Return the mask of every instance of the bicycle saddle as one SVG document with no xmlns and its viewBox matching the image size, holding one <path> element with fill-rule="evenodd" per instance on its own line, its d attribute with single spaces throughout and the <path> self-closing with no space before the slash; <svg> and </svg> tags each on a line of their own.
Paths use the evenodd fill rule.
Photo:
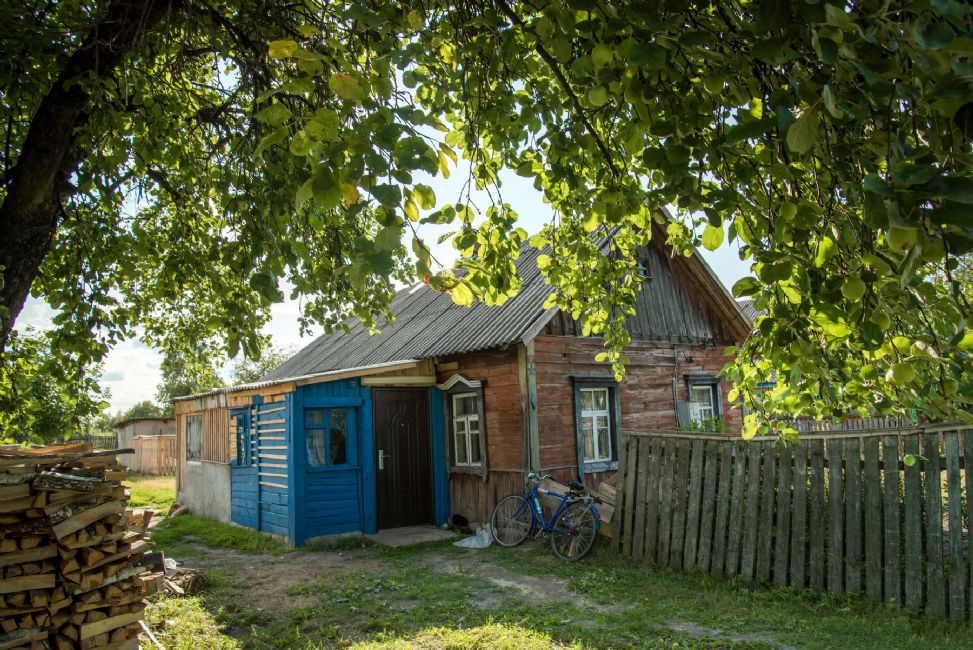
<svg viewBox="0 0 973 650">
<path fill-rule="evenodd" d="M 584 485 L 580 482 L 573 480 L 567 481 L 567 485 L 570 489 L 578 491 L 584 491 Z"/>
</svg>

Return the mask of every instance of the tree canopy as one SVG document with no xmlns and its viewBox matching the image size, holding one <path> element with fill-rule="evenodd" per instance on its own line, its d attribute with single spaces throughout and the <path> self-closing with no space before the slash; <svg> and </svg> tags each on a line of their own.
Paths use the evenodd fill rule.
<svg viewBox="0 0 973 650">
<path fill-rule="evenodd" d="M 372 324 L 385 311 L 396 282 L 420 278 L 461 302 L 504 302 L 519 286 L 512 261 L 526 235 L 503 196 L 501 169 L 531 178 L 551 207 L 551 224 L 530 243 L 552 248 L 539 262 L 555 290 L 551 300 L 605 339 L 604 359 L 624 371 L 625 320 L 639 279 L 633 253 L 660 221 L 677 252 L 738 241 L 755 274 L 733 287 L 766 312 L 728 370 L 744 403 L 765 414 L 821 415 L 873 408 L 886 412 L 917 408 L 930 418 L 970 417 L 973 382 L 971 310 L 956 261 L 972 249 L 973 9 L 955 0 L 838 3 L 815 0 L 634 2 L 619 0 L 349 3 L 218 0 L 116 1 L 43 4 L 8 2 L 0 10 L 2 57 L 0 123 L 5 142 L 0 203 L 2 289 L 5 341 L 29 289 L 59 310 L 56 332 L 63 350 L 96 362 L 110 345 L 142 326 L 145 340 L 172 349 L 211 348 L 256 356 L 263 324 L 286 281 L 303 300 L 303 319 L 333 328 L 352 315 Z M 490 205 L 440 201 L 423 177 L 455 173 L 491 195 Z M 424 223 L 451 224 L 461 270 L 440 268 L 421 236 Z M 776 389 L 758 401 L 754 388 L 774 374 Z M 769 426 L 749 419 L 748 435 Z"/>
</svg>

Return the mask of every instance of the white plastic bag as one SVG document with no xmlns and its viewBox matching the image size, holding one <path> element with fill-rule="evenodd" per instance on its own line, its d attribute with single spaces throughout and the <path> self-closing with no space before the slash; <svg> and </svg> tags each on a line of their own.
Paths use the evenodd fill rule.
<svg viewBox="0 0 973 650">
<path fill-rule="evenodd" d="M 466 548 L 482 549 L 491 546 L 493 542 L 493 538 L 491 524 L 487 523 L 482 527 L 477 530 L 475 534 L 461 540 L 454 542 L 454 546 Z"/>
</svg>

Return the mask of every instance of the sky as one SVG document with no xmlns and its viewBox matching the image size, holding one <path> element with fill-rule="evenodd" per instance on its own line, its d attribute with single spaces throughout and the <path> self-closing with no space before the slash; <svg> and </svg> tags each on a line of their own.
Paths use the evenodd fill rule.
<svg viewBox="0 0 973 650">
<path fill-rule="evenodd" d="M 111 412 L 122 411 L 143 400 L 154 400 L 160 377 L 161 353 L 134 339 L 123 342 L 110 351 L 105 361 L 100 383 L 110 394 Z M 501 176 L 503 198 L 519 216 L 519 225 L 533 235 L 550 219 L 551 211 L 529 179 L 506 173 Z M 272 306 L 272 318 L 265 329 L 277 346 L 302 348 L 322 332 L 319 327 L 309 336 L 301 337 L 297 320 L 300 308 L 296 300 Z M 715 252 L 700 251 L 725 286 L 730 287 L 740 278 L 749 273 L 749 265 L 740 260 L 736 246 L 726 244 Z M 438 177 L 415 178 L 435 189 L 438 205 L 460 199 L 466 175 L 454 172 L 448 180 Z M 19 330 L 29 325 L 39 329 L 48 329 L 53 312 L 45 303 L 30 297 L 15 324 Z M 448 231 L 449 226 L 419 225 L 419 236 L 430 245 L 436 258 L 446 266 L 455 260 L 456 254 L 448 243 L 436 244 L 437 237 Z M 473 193 L 472 200 L 484 212 L 491 202 L 485 193 Z"/>
</svg>

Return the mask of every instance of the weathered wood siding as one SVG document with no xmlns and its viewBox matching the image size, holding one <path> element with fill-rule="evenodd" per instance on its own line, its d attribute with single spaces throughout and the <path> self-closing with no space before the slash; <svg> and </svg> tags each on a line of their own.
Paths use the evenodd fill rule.
<svg viewBox="0 0 973 650">
<path fill-rule="evenodd" d="M 573 376 L 611 375 L 610 364 L 594 362 L 594 356 L 604 348 L 601 339 L 591 337 L 539 336 L 534 341 L 537 380 L 538 418 L 542 472 L 555 474 L 561 480 L 577 477 L 577 454 L 574 415 L 574 393 Z M 636 341 L 625 351 L 631 360 L 627 367 L 629 373 L 620 385 L 622 429 L 671 429 L 676 427 L 676 405 L 673 398 L 673 378 L 675 373 L 677 402 L 688 400 L 685 376 L 696 374 L 717 374 L 728 360 L 723 347 L 678 345 L 678 366 L 672 345 Z M 730 387 L 726 381 L 721 384 L 722 414 L 729 431 L 740 431 L 742 416 L 738 409 L 731 409 L 726 397 Z M 595 485 L 612 473 L 586 477 L 587 484 Z M 692 356 L 692 363 L 687 361 L 687 354 Z"/>
<path fill-rule="evenodd" d="M 517 349 L 512 347 L 505 350 L 469 353 L 440 359 L 437 365 L 437 380 L 442 383 L 457 372 L 469 379 L 483 382 L 487 457 L 489 471 L 486 482 L 481 476 L 454 472 L 450 476 L 450 512 L 463 515 L 472 521 L 484 521 L 488 519 L 498 497 L 524 488 L 524 435 Z M 447 445 L 452 444 L 447 435 Z"/>
</svg>

